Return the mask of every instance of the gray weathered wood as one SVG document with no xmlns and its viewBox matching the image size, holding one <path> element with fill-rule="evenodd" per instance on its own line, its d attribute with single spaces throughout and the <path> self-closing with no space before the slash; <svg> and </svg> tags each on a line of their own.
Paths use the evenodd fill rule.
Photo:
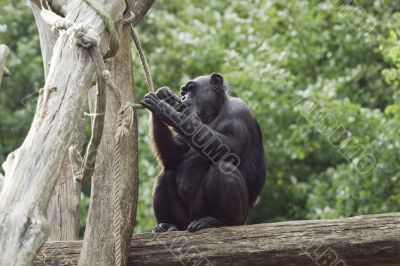
<svg viewBox="0 0 400 266">
<path fill-rule="evenodd" d="M 21 147 L 9 155 L 5 163 L 5 181 L 0 196 L 0 266 L 21 265 L 30 265 L 36 251 L 44 242 L 48 236 L 46 213 L 49 200 L 55 186 L 68 144 L 73 136 L 74 131 L 82 116 L 84 104 L 87 98 L 87 89 L 93 83 L 94 65 L 87 50 L 70 44 L 70 37 L 63 31 L 55 44 L 47 79 L 44 86 L 39 95 L 38 106 L 29 132 Z M 67 20 L 91 26 L 100 36 L 99 47 L 103 53 L 107 50 L 109 42 L 108 34 L 105 29 L 102 18 L 93 10 L 80 0 L 70 0 L 65 8 Z M 121 20 L 125 5 L 125 0 L 115 1 L 101 1 L 107 3 L 107 7 L 113 10 L 113 14 L 119 14 Z"/>
<path fill-rule="evenodd" d="M 133 16 L 132 21 L 132 25 L 135 26 L 147 13 L 152 6 L 154 4 L 155 0 L 137 0 L 133 2 L 132 14 Z"/>
<path fill-rule="evenodd" d="M 64 156 L 63 162 L 59 172 L 56 186 L 51 197 L 47 211 L 47 215 L 49 223 L 49 228 L 50 234 L 48 239 L 53 241 L 72 240 L 77 240 L 79 236 L 80 200 L 81 185 L 73 180 L 71 169 L 71 167 L 68 156 L 68 152 L 66 152 Z M 41 50 L 43 59 L 44 73 L 47 78 L 50 66 L 50 62 L 54 47 L 55 44 L 59 35 L 56 31 L 52 31 L 52 26 L 44 22 L 40 14 L 41 8 L 37 4 L 33 3 L 31 6 L 36 22 L 40 38 Z M 77 125 L 75 137 L 73 139 L 80 147 L 83 143 L 84 139 L 83 126 L 83 120 L 79 120 Z M 56 1 L 51 1 L 51 4 L 55 4 Z M 73 144 L 71 143 L 67 143 L 68 146 Z"/>
<path fill-rule="evenodd" d="M 57 32 L 52 30 L 52 26 L 44 22 L 40 14 L 41 10 L 41 6 L 33 3 L 32 2 L 31 7 L 35 19 L 38 30 L 42 57 L 44 70 L 45 78 L 47 78 L 50 67 L 50 63 L 52 56 L 54 47 L 59 36 Z"/>
<path fill-rule="evenodd" d="M 114 155 L 117 114 L 121 106 L 128 102 L 134 103 L 134 92 L 133 88 L 130 24 L 119 25 L 116 26 L 120 42 L 120 47 L 118 52 L 108 63 L 114 86 L 115 93 L 109 93 L 107 99 L 104 129 L 102 139 L 98 151 L 98 157 L 96 161 L 96 168 L 92 179 L 91 198 L 82 251 L 79 261 L 79 265 L 102 265 L 106 266 L 118 264 L 125 265 L 127 261 L 127 253 L 133 229 L 134 220 L 136 215 L 138 176 L 137 133 L 136 112 L 134 116 L 134 131 L 130 133 L 131 139 L 124 139 L 119 160 Z M 118 205 L 122 211 L 120 232 L 116 235 L 115 231 L 114 208 L 115 193 L 114 186 L 115 170 L 113 165 L 120 162 L 121 172 L 120 188 L 123 199 Z M 133 3 L 132 12 L 135 20 L 140 19 L 147 13 L 154 1 L 150 0 L 138 0 Z M 116 249 L 117 239 L 121 240 L 121 253 Z M 95 98 L 92 93 L 91 99 Z"/>
<path fill-rule="evenodd" d="M 400 212 L 389 214 L 371 215 L 333 220 L 322 220 L 300 221 L 218 228 L 203 230 L 196 233 L 180 232 L 175 232 L 154 234 L 148 233 L 133 236 L 130 249 L 128 265 L 151 265 L 155 266 L 184 265 L 271 265 L 286 266 L 303 265 L 374 266 L 387 265 L 398 266 L 400 261 Z M 50 265 L 76 265 L 82 242 L 49 242 L 44 245 L 35 261 L 35 266 Z"/>
<path fill-rule="evenodd" d="M 74 181 L 72 175 L 68 154 L 66 153 L 59 173 L 56 186 L 50 200 L 47 212 L 47 216 L 49 223 L 49 230 L 50 234 L 48 240 L 52 241 L 75 240 L 79 239 L 80 202 L 81 184 Z"/>
<path fill-rule="evenodd" d="M 114 265 L 114 260 L 113 216 L 113 195 L 112 191 L 113 185 L 113 167 L 115 143 L 114 139 L 117 116 L 120 105 L 120 99 L 117 99 L 114 94 L 109 93 L 106 102 L 107 110 L 106 110 L 103 133 L 96 160 L 96 167 L 92 178 L 91 195 L 88 217 L 85 231 L 83 248 L 80 261 L 80 265 Z M 115 57 L 110 60 L 108 67 L 112 76 L 112 80 L 119 92 L 123 101 L 134 101 L 133 90 L 131 60 L 131 54 L 129 30 L 129 25 L 125 25 L 119 35 L 120 39 L 120 48 Z M 132 150 L 121 156 L 123 160 L 131 160 L 134 156 L 134 151 Z M 127 212 L 125 222 L 130 224 L 131 214 Z M 137 167 L 137 163 L 131 170 L 130 178 Z M 125 200 L 129 201 L 133 199 L 132 194 Z M 95 95 L 91 92 L 91 100 Z"/>
</svg>

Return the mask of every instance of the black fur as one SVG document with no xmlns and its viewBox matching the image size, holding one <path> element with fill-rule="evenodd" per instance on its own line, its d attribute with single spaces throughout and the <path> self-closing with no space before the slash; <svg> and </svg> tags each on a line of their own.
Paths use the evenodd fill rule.
<svg viewBox="0 0 400 266">
<path fill-rule="evenodd" d="M 152 112 L 151 124 L 154 149 L 158 157 L 162 170 L 157 178 L 154 190 L 154 209 L 158 224 L 152 231 L 159 232 L 177 230 L 197 231 L 203 228 L 243 224 L 250 209 L 258 197 L 265 182 L 266 170 L 262 140 L 260 128 L 247 106 L 239 99 L 228 96 L 222 75 L 214 74 L 207 76 L 202 76 L 190 81 L 181 88 L 181 100 L 166 87 L 159 89 L 156 94 L 150 93 L 145 96 L 141 103 Z"/>
</svg>

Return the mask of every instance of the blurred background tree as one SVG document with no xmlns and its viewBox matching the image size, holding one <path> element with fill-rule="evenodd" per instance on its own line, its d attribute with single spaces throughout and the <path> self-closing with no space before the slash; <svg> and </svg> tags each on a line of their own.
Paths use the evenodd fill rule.
<svg viewBox="0 0 400 266">
<path fill-rule="evenodd" d="M 261 125 L 269 171 L 260 202 L 251 213 L 247 222 L 252 223 L 315 218 L 337 218 L 362 214 L 400 211 L 400 93 L 399 89 L 400 55 L 400 2 L 386 0 L 330 1 L 303 0 L 281 1 L 276 0 L 220 1 L 159 0 L 138 28 L 157 88 L 168 84 L 176 93 L 181 84 L 194 77 L 214 72 L 222 73 L 231 86 L 230 94 L 241 98 L 250 106 Z M 32 14 L 22 1 L 0 0 L 0 43 L 8 44 L 12 51 L 7 64 L 13 76 L 4 80 L 0 90 L 0 162 L 4 161 L 6 155 L 21 144 L 30 125 L 37 98 L 36 93 L 43 83 L 42 66 L 38 38 Z M 375 170 L 363 175 L 329 143 L 326 136 L 319 133 L 318 128 L 301 115 L 297 104 L 304 96 L 311 96 L 325 108 L 377 161 Z M 148 128 L 148 112 L 141 110 L 139 114 L 140 146 L 140 184 L 137 232 L 149 231 L 155 223 L 152 208 L 152 189 L 154 178 L 158 171 L 155 159 L 149 147 Z M 146 92 L 146 87 L 137 57 L 134 57 L 135 75 L 139 100 Z M 82 214 L 81 227 L 84 228 L 89 189 L 87 183 L 82 192 Z M 371 27 L 361 26 L 353 21 L 355 14 Z"/>
</svg>

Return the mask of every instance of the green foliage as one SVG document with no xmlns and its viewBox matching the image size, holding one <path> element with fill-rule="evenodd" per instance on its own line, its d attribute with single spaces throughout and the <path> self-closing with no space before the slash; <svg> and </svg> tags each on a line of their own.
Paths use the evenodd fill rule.
<svg viewBox="0 0 400 266">
<path fill-rule="evenodd" d="M 1 119 L 0 128 L 0 162 L 4 161 L 6 155 L 21 144 L 30 126 L 36 106 L 37 92 L 43 82 L 42 59 L 40 55 L 39 40 L 32 13 L 26 6 L 24 1 L 16 1 L 0 0 L 0 41 L 1 44 L 7 44 L 11 51 L 7 61 L 7 65 L 13 77 L 4 78 L 1 85 L 0 96 L 0 115 Z"/>
<path fill-rule="evenodd" d="M 396 1 L 368 0 L 351 1 L 352 6 L 343 6 L 350 1 L 294 0 L 290 1 L 266 0 L 238 1 L 191 1 L 187 0 L 175 1 L 159 0 L 139 26 L 139 34 L 149 62 L 155 85 L 159 87 L 167 85 L 177 92 L 180 85 L 191 78 L 213 72 L 221 72 L 231 86 L 230 95 L 241 97 L 250 107 L 261 125 L 269 171 L 260 202 L 250 214 L 249 223 L 311 218 L 334 218 L 361 214 L 400 211 L 400 141 L 399 136 L 400 114 L 400 97 L 399 84 L 400 62 L 399 36 L 400 6 Z M 8 66 L 14 77 L 5 80 L 0 89 L 0 114 L 2 118 L 0 126 L 0 161 L 22 141 L 32 116 L 21 100 L 39 88 L 43 81 L 36 29 L 29 11 L 20 4 L 15 4 L 8 0 L 0 0 L 0 24 L 8 24 L 7 33 L 0 33 L 0 43 L 8 43 L 13 51 Z M 147 129 L 148 111 L 139 111 L 140 153 L 140 194 L 136 232 L 148 231 L 155 223 L 152 207 L 152 186 L 158 170 L 154 156 L 150 149 Z M 301 111 L 301 100 L 309 96 L 334 118 L 338 126 L 351 135 L 354 147 L 341 141 L 342 148 L 332 146 L 329 136 L 320 133 L 321 124 L 310 122 Z M 373 171 L 363 174 L 356 170 L 357 160 L 346 159 L 344 146 L 350 149 L 361 148 L 375 157 L 377 164 Z M 147 90 L 136 56 L 134 60 L 137 91 L 137 99 L 141 99 Z M 374 27 L 359 26 L 347 11 L 352 10 L 362 18 L 367 17 Z M 325 124 L 327 128 L 333 129 L 335 125 Z M 82 202 L 87 202 L 87 191 Z"/>
<path fill-rule="evenodd" d="M 157 86 L 170 85 L 176 92 L 180 84 L 193 77 L 217 71 L 222 73 L 231 86 L 231 95 L 238 96 L 245 100 L 252 109 L 261 125 L 269 170 L 268 179 L 260 202 L 248 219 L 248 223 L 294 219 L 315 218 L 330 218 L 369 213 L 400 211 L 399 156 L 399 64 L 400 54 L 397 37 L 399 33 L 399 5 L 385 1 L 352 1 L 354 13 L 373 20 L 373 31 L 365 32 L 359 29 L 372 29 L 352 24 L 351 13 L 345 13 L 347 2 L 333 1 L 297 0 L 286 2 L 274 0 L 242 1 L 166 1 L 159 1 L 140 26 L 143 43 Z M 297 103 L 305 96 L 311 96 L 325 108 L 365 151 L 372 154 L 378 161 L 375 170 L 367 174 L 360 174 L 354 165 L 340 154 L 341 150 L 330 145 L 327 137 L 319 133 L 317 127 L 299 114 Z M 146 88 L 141 77 L 137 82 L 140 88 Z"/>
</svg>

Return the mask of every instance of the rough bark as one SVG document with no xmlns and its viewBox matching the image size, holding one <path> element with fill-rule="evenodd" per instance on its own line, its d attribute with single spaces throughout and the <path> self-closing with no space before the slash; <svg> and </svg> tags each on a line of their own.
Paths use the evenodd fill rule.
<svg viewBox="0 0 400 266">
<path fill-rule="evenodd" d="M 196 233 L 180 232 L 175 232 L 156 234 L 147 233 L 133 236 L 130 249 L 128 265 L 167 265 L 273 265 L 284 266 L 301 265 L 376 266 L 399 265 L 400 257 L 400 212 L 391 214 L 371 215 L 334 220 L 319 220 L 286 222 L 202 230 Z M 35 261 L 35 265 L 76 265 L 82 242 L 51 242 L 44 245 Z"/>
<path fill-rule="evenodd" d="M 51 26 L 44 22 L 40 14 L 41 11 L 40 4 L 39 5 L 32 3 L 31 6 L 35 19 L 38 30 L 42 57 L 43 61 L 44 72 L 45 78 L 47 78 L 49 71 L 50 66 L 50 62 L 53 52 L 54 47 L 59 36 L 56 31 L 52 31 Z"/>
<path fill-rule="evenodd" d="M 39 95 L 38 105 L 32 125 L 24 142 L 18 149 L 9 155 L 4 165 L 5 175 L 5 181 L 0 197 L 0 265 L 30 265 L 36 251 L 44 242 L 48 236 L 46 213 L 47 207 L 58 177 L 55 173 L 59 173 L 68 145 L 74 142 L 74 131 L 82 116 L 84 103 L 86 99 L 87 91 L 93 80 L 94 66 L 87 50 L 70 44 L 68 35 L 64 31 L 55 44 L 48 75 L 44 86 Z M 105 30 L 102 19 L 95 11 L 80 0 L 71 0 L 65 8 L 67 20 L 90 25 L 100 36 L 101 42 L 98 47 L 105 53 L 109 42 L 108 34 Z M 120 20 L 125 7 L 125 1 L 110 1 L 102 1 Z"/>
<path fill-rule="evenodd" d="M 137 26 L 135 25 L 146 15 L 148 11 L 152 6 L 154 4 L 155 0 L 138 0 L 133 2 L 132 15 L 133 16 L 132 23 L 133 26 Z"/>
<path fill-rule="evenodd" d="M 49 223 L 49 235 L 48 240 L 52 241 L 73 240 L 79 239 L 80 203 L 81 184 L 74 181 L 68 156 L 68 153 L 66 153 L 59 173 L 56 186 L 51 197 L 47 211 L 47 216 Z M 77 132 L 82 132 L 83 128 L 78 125 L 77 128 Z M 78 135 L 77 142 L 82 142 Z"/>
<path fill-rule="evenodd" d="M 68 152 L 66 152 L 64 156 L 63 162 L 58 176 L 58 180 L 55 188 L 50 200 L 49 206 L 47 210 L 47 214 L 49 225 L 50 234 L 48 239 L 53 241 L 70 240 L 77 240 L 79 237 L 80 202 L 81 184 L 74 181 L 72 176 L 71 167 L 68 156 Z M 58 37 L 58 33 L 51 30 L 51 26 L 44 22 L 40 14 L 41 9 L 34 2 L 31 6 L 36 22 L 40 38 L 41 50 L 43 60 L 44 72 L 46 78 L 50 67 L 50 60 L 53 53 L 54 46 Z M 83 120 L 80 120 L 75 131 L 76 142 L 80 145 L 83 141 Z M 51 4 L 55 4 L 54 0 Z"/>
<path fill-rule="evenodd" d="M 82 250 L 79 262 L 81 266 L 92 265 L 125 265 L 127 261 L 127 253 L 133 229 L 136 213 L 138 181 L 137 129 L 136 112 L 134 116 L 134 131 L 129 133 L 127 138 L 123 140 L 119 154 L 119 159 L 116 158 L 115 149 L 115 141 L 117 114 L 121 106 L 127 102 L 134 103 L 134 96 L 131 60 L 131 48 L 130 25 L 126 24 L 121 28 L 117 28 L 120 41 L 120 47 L 119 51 L 108 64 L 112 77 L 112 82 L 118 92 L 110 93 L 107 99 L 105 121 L 102 139 L 99 148 L 95 171 L 92 181 L 90 205 Z M 116 193 L 114 184 L 115 176 L 114 163 L 120 163 L 121 171 L 120 190 L 123 201 L 117 204 L 123 214 L 117 220 L 122 226 L 119 232 L 115 233 L 116 228 L 114 216 L 115 212 L 115 199 Z M 133 22 L 138 22 L 147 12 L 155 1 L 152 0 L 139 0 L 132 3 Z M 115 249 L 119 245 L 121 250 Z"/>
<path fill-rule="evenodd" d="M 92 180 L 91 193 L 91 197 L 87 222 L 85 231 L 84 242 L 80 261 L 80 265 L 114 265 L 114 257 L 113 218 L 114 214 L 113 199 L 113 178 L 114 174 L 113 169 L 115 142 L 115 130 L 118 111 L 121 105 L 120 101 L 113 93 L 109 92 L 106 101 L 106 108 L 105 121 L 102 139 L 98 151 L 95 171 Z M 125 101 L 134 102 L 132 77 L 131 58 L 131 42 L 129 33 L 130 27 L 127 23 L 119 34 L 121 45 L 119 51 L 111 61 L 108 66 L 112 75 L 112 81 L 121 97 L 123 104 Z M 121 156 L 122 161 L 134 163 L 129 173 L 125 173 L 131 184 L 137 177 L 137 157 L 133 149 L 125 151 Z M 128 210 L 125 214 L 124 222 L 128 224 L 132 224 L 132 211 Z M 127 194 L 126 201 L 136 202 L 135 196 L 131 194 Z M 133 226 L 130 233 L 132 235 Z M 92 93 L 92 99 L 95 93 Z"/>
</svg>

